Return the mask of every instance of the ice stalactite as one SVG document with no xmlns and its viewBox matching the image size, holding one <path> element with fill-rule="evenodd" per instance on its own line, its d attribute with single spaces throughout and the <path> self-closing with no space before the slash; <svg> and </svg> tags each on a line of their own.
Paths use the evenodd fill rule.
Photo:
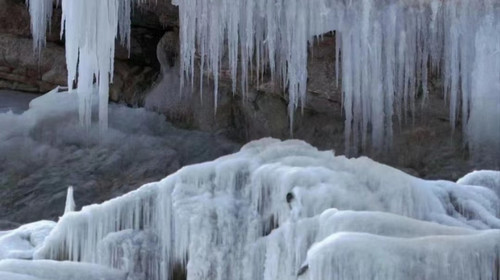
<svg viewBox="0 0 500 280">
<path fill-rule="evenodd" d="M 68 71 L 68 83 L 70 87 L 75 83 L 77 84 L 76 91 L 80 101 L 79 110 L 81 123 L 86 126 L 90 126 L 92 115 L 92 99 L 95 91 L 99 92 L 99 120 L 101 129 L 107 129 L 107 113 L 109 93 L 109 84 L 112 80 L 115 46 L 115 39 L 117 35 L 119 18 L 118 14 L 121 1 L 117 0 L 99 1 L 100 0 L 78 1 L 62 0 L 62 6 L 63 16 L 62 16 L 66 46 L 66 59 Z"/>
<path fill-rule="evenodd" d="M 500 157 L 500 22 L 498 19 L 499 14 L 491 12 L 487 17 L 483 19 L 475 38 L 475 59 L 472 67 L 471 84 L 471 89 L 468 97 L 470 116 L 467 123 L 467 137 L 473 156 L 481 156 L 489 154 L 492 150 L 495 156 Z"/>
<path fill-rule="evenodd" d="M 53 11 L 53 0 L 26 0 L 29 10 L 31 17 L 31 29 L 33 36 L 34 49 L 39 52 L 41 48 L 45 46 L 46 40 L 46 33 L 49 28 L 50 30 L 50 24 Z"/>
<path fill-rule="evenodd" d="M 235 279 L 296 280 L 298 271 L 302 271 L 302 279 L 366 279 L 356 275 L 367 275 L 384 279 L 413 279 L 417 268 L 428 274 L 422 279 L 450 279 L 490 279 L 498 254 L 499 231 L 490 229 L 500 228 L 499 209 L 500 201 L 493 191 L 484 187 L 464 185 L 443 181 L 424 181 L 365 158 L 351 159 L 335 155 L 330 151 L 319 151 L 303 142 L 266 139 L 247 144 L 239 153 L 220 158 L 212 162 L 186 167 L 159 182 L 146 185 L 135 191 L 102 204 L 85 207 L 80 211 L 65 214 L 37 254 L 37 258 L 62 259 L 99 264 L 126 272 L 138 279 L 171 279 L 176 268 L 180 267 L 186 270 L 188 280 L 203 279 Z M 367 248 L 372 257 L 358 257 L 354 263 L 349 257 L 366 254 Z M 438 244 L 432 251 L 422 244 Z M 431 260 L 423 269 L 422 258 Z M 350 270 L 358 264 L 363 270 Z M 387 250 L 395 254 L 385 258 Z M 482 259 L 474 259 L 477 252 Z M 424 238 L 432 243 L 425 243 Z"/>
<path fill-rule="evenodd" d="M 101 130 L 106 130 L 108 122 L 108 109 L 109 85 L 113 79 L 113 71 L 115 48 L 115 40 L 118 36 L 123 45 L 130 46 L 130 32 L 131 0 L 109 0 L 103 1 L 97 0 L 83 1 L 61 0 L 62 16 L 62 24 L 61 35 L 65 38 L 66 60 L 68 72 L 68 85 L 70 89 L 74 88 L 78 96 L 80 120 L 83 126 L 90 126 L 92 119 L 92 101 L 94 93 L 98 91 L 99 101 L 99 122 Z M 35 47 L 41 47 L 45 39 L 47 26 L 52 13 L 52 0 L 29 1 Z"/>
</svg>

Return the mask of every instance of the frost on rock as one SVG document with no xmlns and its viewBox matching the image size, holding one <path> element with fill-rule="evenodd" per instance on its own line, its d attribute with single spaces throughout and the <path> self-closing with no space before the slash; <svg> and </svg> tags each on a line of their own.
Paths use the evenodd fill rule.
<svg viewBox="0 0 500 280">
<path fill-rule="evenodd" d="M 138 279 L 171 279 L 182 267 L 190 280 L 199 279 L 296 279 L 299 273 L 303 279 L 367 279 L 366 274 L 378 279 L 414 279 L 417 271 L 423 272 L 421 279 L 490 279 L 498 273 L 495 267 L 500 252 L 497 245 L 500 240 L 499 199 L 492 190 L 482 187 L 456 184 L 448 181 L 424 181 L 366 158 L 348 159 L 328 151 L 319 151 L 303 142 L 265 139 L 247 144 L 240 152 L 205 163 L 186 167 L 159 182 L 148 184 L 135 191 L 102 204 L 84 207 L 81 211 L 64 214 L 35 257 L 93 263 L 126 272 Z"/>
</svg>

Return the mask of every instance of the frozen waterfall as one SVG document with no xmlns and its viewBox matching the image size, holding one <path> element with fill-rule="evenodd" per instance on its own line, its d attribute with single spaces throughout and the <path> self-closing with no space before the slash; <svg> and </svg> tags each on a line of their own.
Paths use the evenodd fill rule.
<svg viewBox="0 0 500 280">
<path fill-rule="evenodd" d="M 336 31 L 337 46 L 333 51 L 337 54 L 337 68 L 342 74 L 336 78 L 341 85 L 345 118 L 345 140 L 347 149 L 371 144 L 379 149 L 391 144 L 394 115 L 401 122 L 405 120 L 408 113 L 415 114 L 418 99 L 425 105 L 428 93 L 430 71 L 439 73 L 444 81 L 444 90 L 450 105 L 450 121 L 453 129 L 460 121 L 472 150 L 500 150 L 500 54 L 500 2 L 496 0 L 471 1 L 467 0 L 355 0 L 351 1 L 333 0 L 257 0 L 253 1 L 237 0 L 222 0 L 209 2 L 204 0 L 173 0 L 180 8 L 181 30 L 182 69 L 185 76 L 192 77 L 196 52 L 201 56 L 201 72 L 208 70 L 214 74 L 215 90 L 217 95 L 217 79 L 222 59 L 227 57 L 233 80 L 233 90 L 240 70 L 241 92 L 246 92 L 249 82 L 249 71 L 256 72 L 256 80 L 260 79 L 263 72 L 269 71 L 273 78 L 282 81 L 282 88 L 288 88 L 289 102 L 289 112 L 292 122 L 295 109 L 306 102 L 307 90 L 307 60 L 309 47 L 314 47 L 314 41 L 323 34 L 330 31 Z M 227 55 L 223 47 L 227 41 Z"/>
<path fill-rule="evenodd" d="M 391 144 L 394 116 L 402 123 L 409 113 L 415 114 L 415 106 L 426 103 L 429 88 L 428 79 L 431 73 L 437 73 L 444 79 L 444 93 L 449 103 L 451 129 L 460 123 L 472 151 L 500 150 L 500 20 L 499 0 L 374 0 L 216 0 L 173 0 L 180 13 L 181 65 L 182 79 L 193 81 L 196 55 L 200 56 L 200 76 L 207 70 L 213 74 L 215 97 L 218 93 L 218 80 L 223 61 L 227 58 L 233 83 L 233 91 L 237 90 L 238 78 L 243 95 L 251 83 L 261 81 L 265 72 L 288 89 L 290 119 L 292 123 L 295 109 L 306 104 L 308 68 L 308 50 L 322 34 L 335 30 L 338 46 L 331 51 L 337 54 L 336 67 L 342 74 L 336 77 L 341 86 L 345 119 L 345 145 L 347 150 L 369 145 L 382 149 Z M 108 96 L 108 85 L 112 80 L 115 37 L 119 36 L 123 44 L 129 44 L 130 16 L 131 5 L 144 0 L 98 0 L 80 1 L 62 0 L 68 71 L 68 85 L 73 85 L 77 79 L 82 123 L 89 126 L 92 94 L 94 90 L 99 91 L 101 127 L 105 129 L 107 121 L 106 107 Z M 42 46 L 51 12 L 50 0 L 29 1 L 36 47 Z"/>
<path fill-rule="evenodd" d="M 301 279 L 367 279 L 367 275 L 376 279 L 496 279 L 500 237 L 499 199 L 493 191 L 484 187 L 457 184 L 445 181 L 424 181 L 366 158 L 352 159 L 336 155 L 331 151 L 319 151 L 303 142 L 265 139 L 247 144 L 240 152 L 205 163 L 186 167 L 159 182 L 146 185 L 135 191 L 102 204 L 84 207 L 81 212 L 65 213 L 35 257 L 97 264 L 127 273 L 131 279 L 171 279 L 186 269 L 187 279 L 267 279 Z"/>
</svg>

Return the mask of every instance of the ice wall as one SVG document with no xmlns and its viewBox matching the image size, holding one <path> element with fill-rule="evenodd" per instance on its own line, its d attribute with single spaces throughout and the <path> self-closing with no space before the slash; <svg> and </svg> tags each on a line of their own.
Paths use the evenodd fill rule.
<svg viewBox="0 0 500 280">
<path fill-rule="evenodd" d="M 35 256 L 39 258 L 60 259 L 100 264 L 127 272 L 138 279 L 172 279 L 174 271 L 187 270 L 187 279 L 297 279 L 298 273 L 307 279 L 357 279 L 357 272 L 383 279 L 413 279 L 415 271 L 406 269 L 424 267 L 419 260 L 429 257 L 429 263 L 424 263 L 430 275 L 421 279 L 447 279 L 450 275 L 458 279 L 485 279 L 493 273 L 498 254 L 499 231 L 489 229 L 500 228 L 499 211 L 500 200 L 493 191 L 484 187 L 461 185 L 445 181 L 425 181 L 365 158 L 349 159 L 329 151 L 319 151 L 303 142 L 265 139 L 245 145 L 240 152 L 205 163 L 186 167 L 159 182 L 146 185 L 135 191 L 102 204 L 85 207 L 79 212 L 72 212 L 65 214 Z M 341 259 L 343 264 L 349 263 L 349 256 L 363 255 L 368 249 L 372 255 L 379 254 L 383 259 L 360 257 L 356 262 L 364 271 L 350 270 L 351 266 L 336 265 L 336 260 Z M 340 244 L 342 250 L 329 249 L 336 246 L 335 236 L 354 241 Z M 426 240 L 437 246 L 432 248 L 423 246 Z M 358 244 L 377 243 L 367 247 Z"/>
</svg>

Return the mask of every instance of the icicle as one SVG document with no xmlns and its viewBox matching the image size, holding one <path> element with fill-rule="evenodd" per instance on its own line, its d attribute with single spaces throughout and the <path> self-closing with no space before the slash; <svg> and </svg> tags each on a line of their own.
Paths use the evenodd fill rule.
<svg viewBox="0 0 500 280">
<path fill-rule="evenodd" d="M 490 67 L 482 56 L 482 47 L 476 43 L 485 25 L 489 24 L 493 35 L 480 39 L 491 48 L 497 47 L 495 39 L 499 15 L 498 0 L 483 0 L 477 1 L 453 0 L 379 1 L 357 0 L 350 1 L 330 0 L 220 0 L 216 1 L 194 0 L 174 0 L 173 4 L 179 6 L 181 49 L 181 88 L 186 79 L 193 85 L 196 50 L 201 57 L 200 74 L 200 89 L 205 71 L 209 71 L 213 77 L 214 105 L 217 109 L 219 80 L 226 52 L 233 91 L 237 89 L 236 78 L 241 77 L 241 89 L 243 96 L 253 82 L 260 83 L 266 71 L 287 90 L 291 132 L 296 109 L 306 105 L 308 47 L 315 37 L 334 30 L 337 38 L 336 57 L 337 81 L 341 81 L 345 122 L 345 144 L 347 153 L 356 152 L 358 148 L 374 147 L 379 149 L 388 146 L 392 140 L 393 115 L 397 116 L 401 124 L 416 113 L 415 104 L 420 97 L 423 105 L 428 96 L 428 69 L 441 72 L 444 82 L 444 92 L 450 108 L 450 121 L 453 129 L 460 120 L 470 146 L 489 145 L 488 149 L 497 149 L 496 142 L 490 140 L 492 134 L 475 131 L 471 128 L 476 119 L 488 119 L 488 126 L 495 130 L 499 119 L 494 109 L 481 110 L 481 103 L 497 103 L 498 90 L 488 96 L 475 82 L 473 74 L 497 69 Z M 122 44 L 130 46 L 130 0 L 82 1 L 62 0 L 69 87 L 78 81 L 77 91 L 81 101 L 80 114 L 84 125 L 90 125 L 93 91 L 99 91 L 99 110 L 101 129 L 106 130 L 106 105 L 109 92 L 108 83 L 112 81 L 114 48 L 114 41 L 118 33 Z M 43 45 L 53 2 L 47 0 L 29 1 L 36 49 Z M 491 23 L 485 23 L 488 16 Z"/>
<path fill-rule="evenodd" d="M 53 0 L 26 0 L 27 5 L 29 6 L 29 10 L 31 18 L 31 28 L 33 39 L 33 43 L 35 51 L 39 52 L 45 45 L 46 41 L 46 33 L 50 27 L 50 23 L 53 11 Z"/>
<path fill-rule="evenodd" d="M 308 41 L 327 32 L 335 31 L 337 39 L 336 64 L 337 79 L 342 82 L 343 107 L 345 114 L 345 142 L 347 154 L 361 147 L 371 146 L 377 148 L 388 147 L 392 140 L 393 114 L 397 115 L 400 123 L 407 121 L 409 113 L 414 117 L 416 109 L 415 104 L 419 98 L 423 105 L 428 97 L 428 68 L 441 69 L 445 85 L 445 92 L 450 108 L 450 120 L 452 127 L 462 118 L 463 130 L 474 107 L 469 106 L 471 99 L 471 68 L 474 64 L 474 41 L 478 26 L 489 10 L 498 17 L 498 7 L 487 3 L 497 3 L 493 0 L 472 1 L 456 0 L 417 0 L 410 4 L 404 1 L 364 1 L 315 0 L 307 1 L 296 0 L 214 1 L 177 0 L 173 3 L 180 6 L 182 69 L 182 73 L 192 78 L 195 49 L 199 51 L 202 58 L 202 74 L 205 66 L 214 76 L 214 93 L 218 91 L 217 79 L 220 70 L 224 44 L 228 42 L 229 62 L 234 91 L 237 74 L 236 57 L 240 54 L 241 90 L 244 94 L 248 88 L 253 71 L 257 73 L 255 81 L 259 82 L 263 68 L 266 63 L 273 79 L 282 81 L 283 87 L 288 89 L 289 109 L 291 128 L 296 108 L 306 103 Z M 486 139 L 475 137 L 468 140 L 485 144 Z M 241 47 L 238 53 L 237 44 Z"/>
<path fill-rule="evenodd" d="M 98 0 L 80 1 L 62 0 L 64 30 L 66 45 L 66 58 L 68 70 L 68 85 L 70 86 L 77 82 L 76 91 L 80 100 L 79 112 L 82 125 L 89 127 L 91 123 L 94 91 L 99 93 L 99 122 L 101 131 L 105 131 L 107 127 L 107 113 L 109 93 L 109 84 L 113 77 L 113 65 L 115 49 L 115 41 L 118 31 L 118 27 L 120 23 L 120 37 L 123 42 L 128 42 L 130 35 L 130 20 L 124 19 L 130 17 L 130 1 L 110 0 L 104 1 Z"/>
<path fill-rule="evenodd" d="M 64 215 L 70 212 L 74 212 L 75 210 L 75 204 L 73 194 L 73 187 L 72 186 L 68 187 L 66 199 Z"/>
</svg>

